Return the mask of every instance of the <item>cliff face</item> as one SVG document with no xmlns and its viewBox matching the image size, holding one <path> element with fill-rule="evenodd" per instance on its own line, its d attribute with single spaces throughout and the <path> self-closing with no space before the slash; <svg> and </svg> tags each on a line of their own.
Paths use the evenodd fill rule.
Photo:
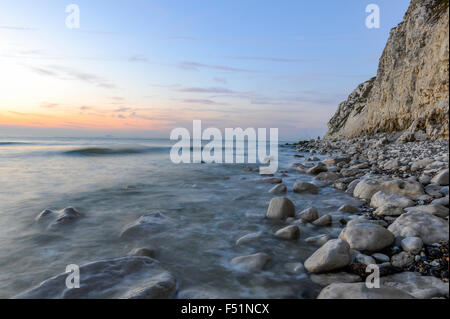
<svg viewBox="0 0 450 319">
<path fill-rule="evenodd" d="M 402 22 L 395 28 L 391 30 L 389 39 L 380 61 L 376 77 L 362 84 L 349 96 L 348 100 L 340 104 L 336 113 L 330 121 L 327 137 L 354 137 L 379 133 L 399 131 L 410 129 L 409 131 L 422 131 L 424 136 L 437 138 L 441 137 L 448 138 L 449 134 L 449 18 L 449 0 L 412 0 Z"/>
</svg>

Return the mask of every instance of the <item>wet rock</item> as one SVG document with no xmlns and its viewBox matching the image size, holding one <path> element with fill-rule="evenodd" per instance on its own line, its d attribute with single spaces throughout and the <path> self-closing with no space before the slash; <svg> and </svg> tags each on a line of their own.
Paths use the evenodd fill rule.
<svg viewBox="0 0 450 319">
<path fill-rule="evenodd" d="M 132 256 L 137 256 L 154 258 L 156 255 L 156 250 L 151 248 L 135 248 L 128 254 Z"/>
<path fill-rule="evenodd" d="M 374 258 L 370 256 L 369 256 L 360 253 L 355 256 L 355 261 L 358 263 L 363 264 L 367 266 L 376 264 L 376 262 Z"/>
<path fill-rule="evenodd" d="M 377 208 L 374 212 L 374 214 L 380 216 L 399 216 L 404 213 L 405 213 L 404 209 L 390 204 L 388 204 Z"/>
<path fill-rule="evenodd" d="M 393 244 L 395 238 L 393 234 L 389 231 L 383 227 L 376 224 L 368 223 L 349 223 L 342 231 L 339 237 L 349 243 L 350 247 L 359 251 L 376 252 L 381 250 Z"/>
<path fill-rule="evenodd" d="M 414 299 L 414 297 L 407 293 L 399 289 L 391 287 L 382 286 L 377 289 L 371 289 L 367 288 L 366 283 L 334 283 L 324 288 L 319 294 L 318 299 Z"/>
<path fill-rule="evenodd" d="M 342 205 L 339 209 L 340 213 L 341 212 L 352 214 L 355 214 L 359 212 L 359 208 L 352 205 L 346 204 L 344 205 Z"/>
<path fill-rule="evenodd" d="M 311 256 L 307 259 L 305 263 L 305 267 L 309 272 L 314 273 L 319 273 L 331 271 L 337 269 L 342 268 L 349 264 L 350 260 L 350 247 L 345 241 L 338 239 L 334 240 L 331 240 L 326 243 L 320 248 Z"/>
<path fill-rule="evenodd" d="M 285 267 L 290 273 L 295 274 L 302 274 L 306 273 L 306 269 L 305 269 L 303 264 L 299 262 L 297 263 L 287 263 L 285 266 Z"/>
<path fill-rule="evenodd" d="M 289 226 L 288 226 L 277 231 L 275 234 L 276 237 L 288 240 L 294 240 L 299 238 L 300 236 L 300 230 L 297 226 L 293 225 Z"/>
<path fill-rule="evenodd" d="M 257 181 L 258 183 L 275 184 L 280 184 L 282 183 L 282 179 L 280 178 L 276 178 L 272 177 L 274 178 L 270 178 L 262 179 Z"/>
<path fill-rule="evenodd" d="M 431 204 L 434 205 L 440 205 L 448 207 L 449 205 L 449 196 L 447 196 L 445 197 L 433 200 Z"/>
<path fill-rule="evenodd" d="M 443 194 L 441 192 L 441 186 L 437 184 L 430 184 L 426 186 L 425 189 L 426 194 L 427 194 L 433 197 L 434 198 L 439 198 L 443 197 Z"/>
<path fill-rule="evenodd" d="M 242 256 L 234 258 L 231 260 L 231 264 L 241 270 L 252 272 L 262 271 L 264 267 L 269 263 L 271 259 L 270 256 L 264 253 L 258 253 L 252 255 Z"/>
<path fill-rule="evenodd" d="M 307 170 L 307 173 L 313 175 L 318 175 L 320 173 L 329 171 L 326 165 L 322 163 L 318 163 L 317 165 Z"/>
<path fill-rule="evenodd" d="M 254 242 L 258 240 L 262 237 L 262 232 L 254 232 L 256 233 L 251 233 L 243 236 L 236 241 L 236 245 L 243 245 L 248 244 Z"/>
<path fill-rule="evenodd" d="M 207 288 L 198 287 L 194 288 L 190 288 L 185 290 L 182 290 L 178 293 L 177 298 L 180 299 L 190 300 L 205 299 L 225 299 L 225 297 L 220 294 L 220 293 L 216 291 L 212 291 Z"/>
<path fill-rule="evenodd" d="M 329 215 L 325 215 L 317 219 L 313 222 L 314 225 L 319 226 L 330 226 L 332 223 L 332 217 Z"/>
<path fill-rule="evenodd" d="M 332 183 L 342 177 L 340 175 L 333 172 L 322 172 L 312 179 L 315 180 L 330 183 Z"/>
<path fill-rule="evenodd" d="M 382 277 L 380 283 L 385 286 L 390 287 L 396 288 L 408 293 L 416 298 L 421 299 L 429 299 L 437 297 L 444 297 L 448 298 L 449 294 L 449 288 L 448 283 L 445 283 L 441 280 L 434 277 L 428 276 L 421 276 L 420 274 L 411 272 L 404 272 L 384 277 Z"/>
<path fill-rule="evenodd" d="M 151 232 L 152 233 L 159 231 L 164 231 L 169 227 L 175 224 L 174 220 L 157 211 L 158 212 L 153 212 L 147 215 L 142 216 L 136 221 L 132 223 L 125 227 L 120 236 L 120 237 L 125 238 L 137 236 L 142 236 L 147 234 Z"/>
<path fill-rule="evenodd" d="M 289 217 L 295 217 L 295 206 L 292 201 L 285 197 L 278 197 L 274 198 L 270 201 L 266 215 L 267 218 L 274 219 L 285 219 Z"/>
<path fill-rule="evenodd" d="M 319 192 L 319 188 L 315 185 L 311 183 L 305 182 L 297 182 L 294 186 L 293 191 L 296 193 L 307 193 L 316 194 Z"/>
<path fill-rule="evenodd" d="M 420 250 L 421 252 L 423 246 L 423 242 L 421 238 L 417 237 L 406 237 L 408 238 L 404 238 L 401 242 L 401 246 L 405 252 L 407 252 L 415 255 L 420 253 Z"/>
<path fill-rule="evenodd" d="M 285 194 L 287 192 L 287 188 L 286 185 L 282 184 L 277 184 L 279 185 L 276 185 L 268 191 L 270 192 L 268 193 L 275 194 Z"/>
<path fill-rule="evenodd" d="M 413 211 L 404 214 L 397 218 L 395 222 L 390 225 L 388 229 L 396 236 L 411 237 L 420 237 L 425 244 L 432 244 L 441 241 L 448 241 L 449 233 L 449 223 L 443 219 L 422 211 Z"/>
<path fill-rule="evenodd" d="M 307 222 L 312 222 L 318 219 L 319 217 L 318 212 L 316 208 L 309 208 L 307 209 L 306 209 L 299 214 L 299 218 L 304 221 Z"/>
<path fill-rule="evenodd" d="M 346 193 L 354 195 L 354 191 L 357 185 L 359 184 L 360 180 L 361 179 L 355 179 L 355 180 L 349 183 L 346 190 Z"/>
<path fill-rule="evenodd" d="M 146 257 L 129 257 L 110 259 L 91 263 L 80 266 L 80 271 L 81 277 L 79 289 L 67 289 L 66 285 L 67 273 L 63 273 L 47 280 L 36 287 L 15 297 L 19 299 L 94 299 L 134 298 L 165 299 L 170 298 L 174 295 L 176 287 L 176 280 L 171 274 L 164 270 L 156 260 Z"/>
</svg>

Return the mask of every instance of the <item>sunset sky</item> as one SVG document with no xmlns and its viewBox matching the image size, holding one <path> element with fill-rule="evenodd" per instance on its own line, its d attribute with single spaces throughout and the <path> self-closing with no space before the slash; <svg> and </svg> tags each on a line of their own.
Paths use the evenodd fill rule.
<svg viewBox="0 0 450 319">
<path fill-rule="evenodd" d="M 103 136 L 169 137 L 170 129 L 177 127 L 191 128 L 193 119 L 202 120 L 205 127 L 278 127 L 283 138 L 312 137 L 325 132 L 327 122 L 338 106 L 357 85 L 375 75 L 378 62 L 391 28 L 400 22 L 409 4 L 408 0 L 279 1 L 229 0 L 188 1 L 94 0 L 83 1 L 27 0 L 1 0 L 0 5 L 0 135 L 32 136 Z M 365 8 L 370 3 L 379 4 L 381 11 L 381 29 L 367 29 Z M 80 7 L 80 29 L 66 28 L 66 6 L 73 3 Z"/>
</svg>

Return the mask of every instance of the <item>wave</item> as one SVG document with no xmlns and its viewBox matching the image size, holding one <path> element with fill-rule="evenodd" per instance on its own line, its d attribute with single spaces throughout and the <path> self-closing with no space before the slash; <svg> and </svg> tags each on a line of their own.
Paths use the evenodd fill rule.
<svg viewBox="0 0 450 319">
<path fill-rule="evenodd" d="M 33 143 L 19 142 L 0 142 L 0 146 L 8 146 L 25 145 L 30 145 Z"/>
<path fill-rule="evenodd" d="M 105 156 L 124 155 L 128 155 L 150 153 L 159 153 L 167 151 L 171 148 L 169 147 L 82 147 L 84 148 L 79 148 L 71 150 L 65 151 L 63 153 L 64 155 L 81 156 Z"/>
</svg>

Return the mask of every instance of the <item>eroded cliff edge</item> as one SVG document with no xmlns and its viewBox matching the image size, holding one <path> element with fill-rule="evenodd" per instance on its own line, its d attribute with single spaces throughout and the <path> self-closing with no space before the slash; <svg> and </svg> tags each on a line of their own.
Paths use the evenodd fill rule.
<svg viewBox="0 0 450 319">
<path fill-rule="evenodd" d="M 358 86 L 355 91 L 351 93 L 348 99 L 340 104 L 336 113 L 328 123 L 329 130 L 326 137 L 353 137 L 407 130 L 432 138 L 449 138 L 449 0 L 412 0 L 402 22 L 395 28 L 391 30 L 389 39 L 380 60 L 376 77 Z"/>
</svg>

